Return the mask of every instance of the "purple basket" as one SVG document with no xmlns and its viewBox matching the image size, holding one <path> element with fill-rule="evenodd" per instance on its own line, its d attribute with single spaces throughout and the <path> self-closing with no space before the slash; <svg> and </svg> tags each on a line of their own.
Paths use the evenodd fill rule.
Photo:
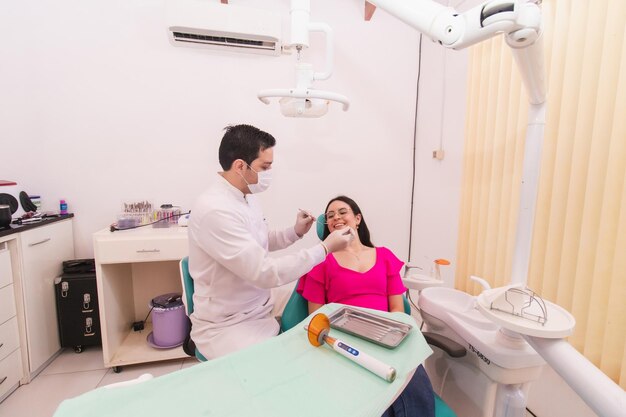
<svg viewBox="0 0 626 417">
<path fill-rule="evenodd" d="M 180 346 L 184 341 L 188 332 L 188 324 L 184 305 L 180 294 L 171 293 L 155 297 L 150 304 L 152 308 L 153 338 L 153 343 L 157 346 L 166 348 Z"/>
</svg>

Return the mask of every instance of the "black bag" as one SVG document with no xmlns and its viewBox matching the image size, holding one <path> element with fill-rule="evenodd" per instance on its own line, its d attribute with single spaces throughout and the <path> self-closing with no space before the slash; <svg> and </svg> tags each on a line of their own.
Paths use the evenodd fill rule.
<svg viewBox="0 0 626 417">
<path fill-rule="evenodd" d="M 95 273 L 95 259 L 76 259 L 62 262 L 63 272 L 65 274 L 76 274 Z"/>
</svg>

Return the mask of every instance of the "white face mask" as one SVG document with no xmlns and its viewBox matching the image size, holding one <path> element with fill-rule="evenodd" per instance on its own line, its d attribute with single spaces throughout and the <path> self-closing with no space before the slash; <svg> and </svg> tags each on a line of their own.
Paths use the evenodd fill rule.
<svg viewBox="0 0 626 417">
<path fill-rule="evenodd" d="M 256 173 L 258 178 L 258 182 L 254 184 L 248 183 L 242 175 L 242 177 L 246 183 L 250 192 L 256 194 L 264 191 L 268 189 L 271 183 L 272 179 L 272 174 L 271 170 L 266 170 L 257 172 L 249 165 L 248 165 L 252 171 Z"/>
</svg>

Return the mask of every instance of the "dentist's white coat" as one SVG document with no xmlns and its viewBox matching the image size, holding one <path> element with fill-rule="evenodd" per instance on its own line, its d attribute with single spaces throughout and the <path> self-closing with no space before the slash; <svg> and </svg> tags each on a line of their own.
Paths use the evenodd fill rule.
<svg viewBox="0 0 626 417">
<path fill-rule="evenodd" d="M 270 315 L 273 305 L 270 300 L 270 289 L 297 280 L 325 258 L 324 248 L 320 245 L 281 257 L 269 257 L 268 252 L 285 248 L 299 239 L 293 227 L 280 231 L 269 231 L 256 197 L 250 194 L 246 196 L 219 175 L 217 180 L 200 196 L 192 210 L 189 223 L 189 269 L 194 281 L 194 311 L 191 316 L 192 326 L 191 336 L 200 352 L 208 359 L 215 358 L 264 340 L 278 334 L 279 328 L 277 321 Z"/>
</svg>

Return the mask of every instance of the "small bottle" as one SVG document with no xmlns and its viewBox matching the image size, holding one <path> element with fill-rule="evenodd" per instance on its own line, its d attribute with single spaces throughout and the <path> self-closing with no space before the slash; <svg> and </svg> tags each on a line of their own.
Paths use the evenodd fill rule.
<svg viewBox="0 0 626 417">
<path fill-rule="evenodd" d="M 60 202 L 60 213 L 61 215 L 65 215 L 68 213 L 67 208 L 67 204 L 65 200 L 63 199 L 61 199 Z"/>
<path fill-rule="evenodd" d="M 526 399 L 521 384 L 511 384 L 509 385 L 500 385 L 497 392 L 496 399 L 495 410 L 494 415 L 504 417 L 524 417 L 526 414 Z"/>
</svg>

